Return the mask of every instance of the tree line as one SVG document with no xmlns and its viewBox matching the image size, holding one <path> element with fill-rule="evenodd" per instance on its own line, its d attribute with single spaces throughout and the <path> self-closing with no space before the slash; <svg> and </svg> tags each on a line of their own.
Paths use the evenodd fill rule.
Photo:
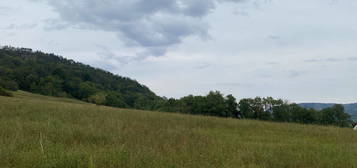
<svg viewBox="0 0 357 168">
<path fill-rule="evenodd" d="M 351 116 L 345 112 L 343 105 L 336 105 L 321 110 L 309 109 L 304 108 L 294 103 L 290 103 L 281 99 L 275 99 L 271 97 L 263 98 L 259 97 L 242 99 L 238 102 L 235 97 L 231 95 L 224 96 L 224 95 L 217 91 L 211 91 L 207 96 L 192 96 L 192 95 L 178 99 L 173 99 L 173 98 L 166 100 L 161 110 L 162 111 L 187 113 L 188 114 L 205 115 L 234 118 L 243 119 L 249 119 L 270 121 L 283 122 L 289 122 L 307 124 L 332 125 L 343 127 L 350 127 L 352 123 Z"/>
<path fill-rule="evenodd" d="M 243 99 L 238 102 L 233 95 L 229 95 L 225 96 L 217 91 L 212 91 L 205 96 L 196 96 L 190 95 L 179 99 L 159 97 L 145 86 L 140 84 L 136 81 L 129 78 L 119 76 L 103 70 L 95 68 L 52 54 L 48 54 L 38 51 L 33 51 L 30 49 L 5 46 L 0 49 L 0 95 L 11 96 L 11 93 L 4 90 L 22 90 L 45 95 L 63 97 L 75 98 L 84 101 L 96 104 L 124 108 L 131 108 L 147 110 L 153 110 L 169 112 L 175 112 L 198 115 L 204 115 L 245 119 L 250 119 L 283 122 L 291 122 L 309 124 L 313 124 L 332 125 L 344 127 L 350 126 L 351 118 L 344 110 L 343 106 L 337 105 L 321 110 L 307 109 L 295 104 L 289 103 L 280 99 L 274 99 L 270 97 L 264 98 L 259 97 L 255 98 Z"/>
</svg>

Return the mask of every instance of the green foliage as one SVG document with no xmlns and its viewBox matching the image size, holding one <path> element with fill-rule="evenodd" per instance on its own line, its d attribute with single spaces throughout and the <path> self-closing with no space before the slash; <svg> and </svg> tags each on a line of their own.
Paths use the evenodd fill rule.
<svg viewBox="0 0 357 168">
<path fill-rule="evenodd" d="M 220 92 L 216 91 L 215 92 L 211 91 L 206 97 L 206 103 L 205 107 L 202 111 L 206 114 L 215 116 L 226 117 L 225 113 L 226 111 L 226 104 L 225 100 L 223 96 Z"/>
<path fill-rule="evenodd" d="M 272 97 L 264 98 L 260 98 L 258 97 L 253 99 L 242 99 L 239 103 L 239 110 L 243 117 L 248 119 L 271 120 L 281 122 L 291 122 L 307 124 L 312 124 L 333 125 L 343 127 L 350 127 L 351 123 L 351 116 L 346 113 L 342 105 L 336 105 L 330 108 L 322 109 L 324 110 L 319 111 L 312 109 L 307 109 L 300 106 L 296 104 L 290 104 L 279 99 L 275 101 Z"/>
<path fill-rule="evenodd" d="M 105 101 L 105 105 L 114 107 L 125 108 L 128 106 L 124 101 L 121 95 L 115 92 L 109 92 L 106 96 Z"/>
<path fill-rule="evenodd" d="M 8 79 L 4 79 L 6 78 L 2 79 L 0 77 L 0 87 L 4 87 L 2 88 L 7 89 L 13 91 L 17 91 L 19 86 L 18 85 L 16 82 Z"/>
<path fill-rule="evenodd" d="M 159 105 L 152 109 L 157 109 L 161 111 L 172 112 L 178 112 L 187 114 L 216 116 L 221 117 L 227 117 L 249 119 L 283 122 L 290 122 L 306 124 L 310 124 L 333 125 L 343 127 L 350 127 L 352 122 L 350 116 L 344 111 L 343 106 L 339 105 L 319 111 L 312 109 L 307 109 L 295 104 L 290 104 L 280 99 L 273 99 L 272 97 L 262 98 L 259 97 L 243 99 L 237 102 L 234 96 L 230 95 L 224 97 L 224 95 L 217 91 L 212 91 L 205 96 L 195 96 L 191 95 L 178 99 L 165 99 L 162 101 L 156 101 Z M 135 106 L 140 109 L 141 106 Z"/>
<path fill-rule="evenodd" d="M 89 95 L 88 102 L 95 104 L 102 105 L 104 105 L 106 102 L 106 96 L 108 96 L 104 93 L 101 93 L 99 92 L 94 94 L 90 96 Z"/>
<path fill-rule="evenodd" d="M 258 97 L 251 99 L 242 99 L 238 104 L 236 99 L 231 95 L 225 96 L 218 91 L 211 91 L 205 96 L 196 96 L 190 95 L 180 99 L 166 98 L 162 98 L 156 95 L 146 87 L 131 79 L 115 75 L 109 72 L 98 69 L 51 54 L 46 54 L 38 51 L 34 52 L 30 49 L 22 48 L 6 47 L 0 50 L 0 87 L 5 88 L 0 90 L 1 95 L 12 95 L 3 89 L 16 91 L 17 89 L 51 96 L 73 98 L 96 104 L 124 108 L 133 108 L 147 110 L 154 110 L 170 112 L 178 112 L 188 114 L 252 119 L 272 121 L 330 125 L 345 127 L 349 126 L 351 122 L 351 117 L 345 113 L 343 107 L 338 105 L 319 111 L 303 108 L 296 104 L 289 104 L 280 99 L 273 99 L 272 97 L 262 98 Z"/>
<path fill-rule="evenodd" d="M 162 101 L 162 98 L 158 97 L 146 87 L 131 79 L 115 75 L 109 72 L 86 65 L 51 54 L 42 53 L 38 51 L 34 52 L 30 49 L 9 47 L 8 46 L 0 50 L 0 86 L 9 90 L 22 90 L 45 95 L 61 97 L 70 97 L 93 103 L 121 107 L 133 108 L 139 106 L 143 109 L 151 109 L 156 105 L 156 101 Z"/>
<path fill-rule="evenodd" d="M 242 99 L 241 101 L 240 99 L 239 105 L 239 109 L 242 116 L 242 118 L 255 118 L 254 115 L 255 112 L 253 108 L 252 107 L 253 103 L 251 103 L 255 100 L 251 99 Z"/>
<path fill-rule="evenodd" d="M 344 107 L 341 105 L 335 105 L 332 107 L 321 110 L 321 117 L 320 122 L 325 125 L 334 125 L 344 127 L 348 127 L 352 123 L 351 118 L 352 117 L 344 112 Z"/>
<path fill-rule="evenodd" d="M 0 96 L 4 96 L 11 97 L 13 96 L 13 94 L 7 91 L 1 87 L 0 88 Z"/>
<path fill-rule="evenodd" d="M 212 91 L 205 96 L 195 96 L 191 95 L 184 97 L 180 99 L 175 99 L 171 98 L 167 100 L 163 103 L 159 109 L 160 111 L 177 112 L 199 115 L 206 115 L 222 117 L 234 117 L 239 115 L 238 109 L 238 105 L 235 98 L 231 94 L 224 98 L 224 95 L 218 91 Z"/>
<path fill-rule="evenodd" d="M 234 117 L 239 118 L 240 116 L 240 114 L 238 110 L 238 104 L 236 98 L 232 95 L 227 95 L 225 101 L 226 106 L 225 113 L 225 117 Z"/>
<path fill-rule="evenodd" d="M 281 104 L 283 105 L 273 107 L 273 112 L 272 114 L 275 121 L 284 122 L 291 122 L 292 118 L 290 111 L 290 108 L 291 106 L 287 104 Z"/>
<path fill-rule="evenodd" d="M 283 105 L 283 101 L 280 99 L 276 100 L 270 97 L 264 98 L 257 97 L 253 99 L 242 99 L 239 103 L 239 108 L 243 118 L 259 119 L 264 120 L 272 120 L 272 118 L 276 115 L 277 115 L 278 119 L 280 114 L 275 114 L 274 115 L 274 110 L 279 110 L 277 111 L 281 110 L 276 108 Z"/>
</svg>

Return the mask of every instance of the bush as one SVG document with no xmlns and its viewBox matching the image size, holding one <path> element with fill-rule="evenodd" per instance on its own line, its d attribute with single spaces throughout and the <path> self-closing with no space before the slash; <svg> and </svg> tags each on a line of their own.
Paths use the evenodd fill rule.
<svg viewBox="0 0 357 168">
<path fill-rule="evenodd" d="M 0 87 L 4 88 L 5 89 L 13 91 L 17 91 L 19 88 L 18 84 L 14 81 L 10 80 L 1 80 L 0 78 Z"/>
<path fill-rule="evenodd" d="M 87 101 L 91 103 L 99 105 L 103 105 L 105 102 L 106 98 L 106 94 L 102 93 L 97 93 L 95 94 L 90 96 Z"/>
<path fill-rule="evenodd" d="M 13 94 L 0 87 L 0 96 L 4 96 L 11 97 L 13 96 Z"/>
</svg>

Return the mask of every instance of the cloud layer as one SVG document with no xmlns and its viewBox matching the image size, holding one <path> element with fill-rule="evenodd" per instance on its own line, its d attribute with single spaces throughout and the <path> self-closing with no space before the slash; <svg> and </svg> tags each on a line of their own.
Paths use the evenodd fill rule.
<svg viewBox="0 0 357 168">
<path fill-rule="evenodd" d="M 252 0 L 230 1 L 226 0 L 184 1 L 173 0 L 159 1 L 143 1 L 133 0 L 125 1 L 99 0 L 103 4 L 98 4 L 93 0 L 63 0 L 59 2 L 54 0 L 0 0 L 0 32 L 1 45 L 9 45 L 30 48 L 56 54 L 119 74 L 133 78 L 144 84 L 161 96 L 178 98 L 189 94 L 202 95 L 211 90 L 219 90 L 226 94 L 232 94 L 238 98 L 261 96 L 272 96 L 278 98 L 286 98 L 295 102 L 356 102 L 356 94 L 352 91 L 357 89 L 357 59 L 356 55 L 357 23 L 353 21 L 357 15 L 357 1 L 340 0 L 330 4 L 331 0 Z M 59 30 L 49 31 L 43 28 L 50 25 Z M 164 57 L 146 57 L 162 55 L 167 52 Z M 206 42 L 199 38 L 208 38 Z"/>
<path fill-rule="evenodd" d="M 92 29 L 113 32 L 130 47 L 139 47 L 144 49 L 146 54 L 154 56 L 162 56 L 170 46 L 180 43 L 185 37 L 194 36 L 204 39 L 208 37 L 208 24 L 202 18 L 206 16 L 213 11 L 218 3 L 227 2 L 240 2 L 245 0 L 133 0 L 129 1 L 125 0 L 105 0 L 101 1 L 95 0 L 47 0 L 48 4 L 52 6 L 59 15 L 57 19 L 49 22 L 52 29 L 60 29 L 68 27 L 73 27 L 85 29 Z"/>
</svg>

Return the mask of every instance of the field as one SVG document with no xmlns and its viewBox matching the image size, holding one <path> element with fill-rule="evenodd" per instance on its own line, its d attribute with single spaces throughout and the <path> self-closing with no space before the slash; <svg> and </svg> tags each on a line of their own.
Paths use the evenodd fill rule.
<svg viewBox="0 0 357 168">
<path fill-rule="evenodd" d="M 290 124 L 243 120 L 217 118 L 213 117 L 193 116 L 177 114 L 120 109 L 94 105 L 81 102 L 76 100 L 56 98 L 37 95 L 24 92 L 16 92 L 14 97 L 0 97 L 0 168 L 106 168 L 145 167 L 162 168 L 189 167 L 219 168 L 230 167 L 253 168 L 319 168 L 344 168 L 357 167 L 357 133 L 350 129 L 309 125 Z"/>
</svg>

